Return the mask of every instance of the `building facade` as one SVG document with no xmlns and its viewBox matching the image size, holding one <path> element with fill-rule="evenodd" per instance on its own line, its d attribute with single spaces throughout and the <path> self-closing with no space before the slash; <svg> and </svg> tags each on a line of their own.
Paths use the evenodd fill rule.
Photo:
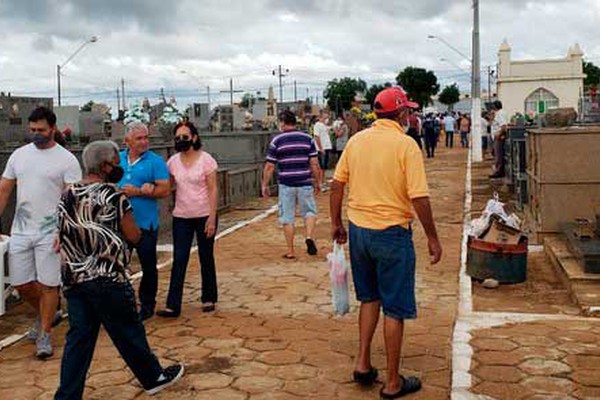
<svg viewBox="0 0 600 400">
<path fill-rule="evenodd" d="M 572 107 L 579 112 L 580 102 L 583 92 L 583 81 L 585 77 L 582 64 L 583 52 L 577 44 L 569 48 L 566 57 L 558 59 L 548 59 L 517 61 L 511 60 L 511 49 L 506 40 L 500 46 L 498 54 L 499 59 L 497 85 L 498 98 L 502 101 L 503 107 L 510 117 L 516 113 L 535 115 L 543 114 L 549 109 L 561 107 Z"/>
<path fill-rule="evenodd" d="M 44 106 L 49 108 L 53 108 L 53 98 L 47 98 L 13 96 L 9 93 L 0 92 L 0 142 L 20 142 L 24 139 L 25 135 L 29 130 L 28 126 L 28 118 L 31 112 L 36 108 L 40 106 Z"/>
</svg>

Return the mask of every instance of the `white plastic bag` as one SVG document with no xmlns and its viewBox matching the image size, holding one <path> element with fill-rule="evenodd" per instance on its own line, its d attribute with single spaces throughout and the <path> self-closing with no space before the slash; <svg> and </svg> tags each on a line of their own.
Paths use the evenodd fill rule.
<svg viewBox="0 0 600 400">
<path fill-rule="evenodd" d="M 349 300 L 348 277 L 348 266 L 345 255 L 343 245 L 340 245 L 335 242 L 334 243 L 333 251 L 327 256 L 329 268 L 332 293 L 332 303 L 335 315 L 343 315 L 349 312 Z"/>
</svg>

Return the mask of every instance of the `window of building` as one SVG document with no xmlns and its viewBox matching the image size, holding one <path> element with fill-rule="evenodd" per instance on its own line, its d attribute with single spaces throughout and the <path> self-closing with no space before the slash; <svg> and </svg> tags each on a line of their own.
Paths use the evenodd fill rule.
<svg viewBox="0 0 600 400">
<path fill-rule="evenodd" d="M 533 92 L 526 98 L 525 103 L 525 114 L 545 114 L 547 110 L 559 107 L 559 99 L 553 93 L 548 90 L 543 88 L 539 88 Z"/>
</svg>

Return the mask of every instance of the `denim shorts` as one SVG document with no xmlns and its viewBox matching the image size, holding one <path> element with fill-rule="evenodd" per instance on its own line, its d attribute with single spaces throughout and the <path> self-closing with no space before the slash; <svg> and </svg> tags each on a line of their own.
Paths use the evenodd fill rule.
<svg viewBox="0 0 600 400">
<path fill-rule="evenodd" d="M 399 226 L 395 226 L 382 230 L 377 230 L 362 228 L 350 223 L 349 235 L 350 253 L 352 271 L 357 300 L 364 303 L 380 300 L 385 316 L 400 320 L 416 318 L 415 279 L 415 270 L 416 258 L 412 238 L 412 230 Z"/>
<path fill-rule="evenodd" d="M 280 184 L 279 187 L 279 220 L 280 224 L 285 225 L 294 224 L 296 213 L 296 206 L 299 206 L 302 218 L 317 217 L 317 207 L 314 195 L 314 191 L 312 186 L 293 187 Z"/>
</svg>

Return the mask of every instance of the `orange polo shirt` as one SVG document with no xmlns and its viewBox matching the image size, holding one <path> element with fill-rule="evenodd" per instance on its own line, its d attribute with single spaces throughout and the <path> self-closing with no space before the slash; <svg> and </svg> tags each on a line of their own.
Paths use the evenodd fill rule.
<svg viewBox="0 0 600 400">
<path fill-rule="evenodd" d="M 335 171 L 334 179 L 349 185 L 348 216 L 351 222 L 360 227 L 370 229 L 385 229 L 392 226 L 400 225 L 407 228 L 414 217 L 411 199 L 429 196 L 425 170 L 421 151 L 415 141 L 405 133 L 399 124 L 387 119 L 379 119 L 372 126 L 354 135 L 347 144 Z"/>
</svg>

